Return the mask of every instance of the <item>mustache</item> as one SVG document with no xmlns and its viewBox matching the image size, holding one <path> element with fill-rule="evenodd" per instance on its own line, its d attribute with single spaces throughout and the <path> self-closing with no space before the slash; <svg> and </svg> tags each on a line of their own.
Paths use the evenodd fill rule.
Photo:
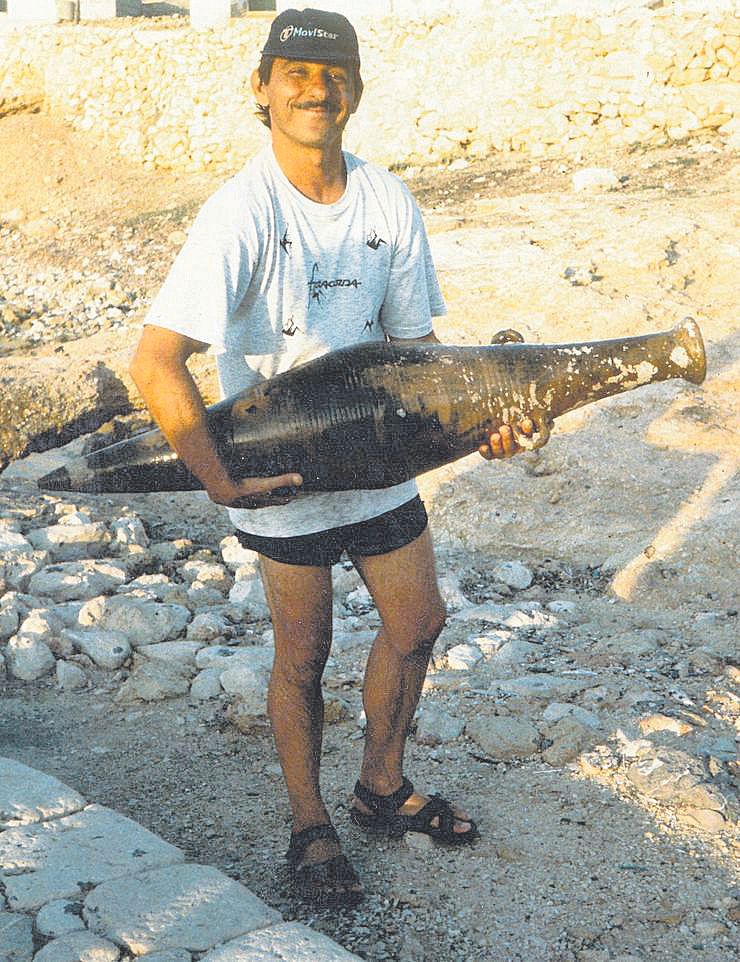
<svg viewBox="0 0 740 962">
<path fill-rule="evenodd" d="M 305 101 L 295 105 L 297 109 L 302 109 L 306 110 L 313 109 L 323 109 L 329 112 L 337 112 L 338 108 L 337 105 L 330 101 L 326 100 L 313 100 L 309 101 Z"/>
</svg>

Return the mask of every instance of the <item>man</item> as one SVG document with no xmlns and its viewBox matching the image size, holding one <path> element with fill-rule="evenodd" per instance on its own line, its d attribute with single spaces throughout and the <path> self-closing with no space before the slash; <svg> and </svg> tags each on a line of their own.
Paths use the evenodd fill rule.
<svg viewBox="0 0 740 962">
<path fill-rule="evenodd" d="M 274 20 L 252 86 L 261 117 L 271 130 L 271 144 L 207 201 L 150 312 L 130 373 L 170 443 L 201 481 L 212 501 L 228 506 L 242 543 L 260 553 L 261 572 L 274 626 L 275 656 L 267 704 L 293 816 L 293 830 L 288 856 L 297 892 L 322 904 L 352 903 L 362 898 L 362 888 L 340 845 L 318 787 L 323 715 L 321 677 L 331 644 L 332 596 L 331 568 L 346 551 L 366 584 L 383 622 L 367 663 L 363 696 L 367 719 L 366 744 L 350 817 L 361 827 L 384 834 L 424 831 L 445 844 L 468 844 L 478 835 L 475 824 L 464 811 L 417 793 L 403 775 L 404 748 L 433 647 L 446 618 L 438 588 L 431 539 L 414 481 L 383 490 L 300 495 L 300 475 L 234 480 L 224 468 L 206 426 L 203 402 L 185 364 L 192 353 L 214 348 L 224 396 L 322 354 L 361 341 L 413 339 L 436 342 L 431 317 L 445 313 L 418 207 L 399 179 L 342 151 L 342 134 L 362 95 L 356 32 L 344 16 L 310 9 L 285 11 Z M 505 426 L 480 448 L 485 458 L 506 457 L 519 450 L 512 430 Z"/>
</svg>

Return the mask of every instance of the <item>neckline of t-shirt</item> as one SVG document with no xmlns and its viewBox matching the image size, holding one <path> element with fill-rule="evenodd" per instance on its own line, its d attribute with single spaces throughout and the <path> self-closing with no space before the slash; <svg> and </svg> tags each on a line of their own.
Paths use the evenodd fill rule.
<svg viewBox="0 0 740 962">
<path fill-rule="evenodd" d="M 282 170 L 271 147 L 268 147 L 268 160 L 280 184 L 307 213 L 327 219 L 334 219 L 345 211 L 352 201 L 355 191 L 355 179 L 351 175 L 357 165 L 354 156 L 346 151 L 342 152 L 346 167 L 347 181 L 344 193 L 337 201 L 329 204 L 324 204 L 314 201 L 307 197 L 293 185 Z"/>
</svg>

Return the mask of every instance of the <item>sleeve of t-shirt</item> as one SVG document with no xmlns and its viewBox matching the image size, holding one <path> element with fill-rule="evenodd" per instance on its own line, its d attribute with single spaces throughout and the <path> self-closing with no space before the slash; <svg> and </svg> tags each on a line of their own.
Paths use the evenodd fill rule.
<svg viewBox="0 0 740 962">
<path fill-rule="evenodd" d="M 247 290 L 253 273 L 258 247 L 254 222 L 247 216 L 237 217 L 234 205 L 229 203 L 227 192 L 222 190 L 207 201 L 196 218 L 180 251 L 164 283 L 155 298 L 145 318 L 145 323 L 166 328 L 212 346 L 216 353 L 223 353 L 238 336 L 232 319 Z"/>
<path fill-rule="evenodd" d="M 381 323 L 387 335 L 402 338 L 412 338 L 424 336 L 432 331 L 432 318 L 446 314 L 446 308 L 439 286 L 427 236 L 419 208 L 405 185 L 399 184 L 400 190 L 398 216 L 398 232 L 392 251 L 390 274 L 386 293 L 381 312 Z"/>
</svg>

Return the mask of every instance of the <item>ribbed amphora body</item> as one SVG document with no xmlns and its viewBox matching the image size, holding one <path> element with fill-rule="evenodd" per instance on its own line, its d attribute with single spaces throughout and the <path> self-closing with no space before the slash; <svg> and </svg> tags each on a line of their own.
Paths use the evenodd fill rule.
<svg viewBox="0 0 740 962">
<path fill-rule="evenodd" d="M 704 350 L 698 326 L 688 319 L 670 331 L 627 338 L 559 345 L 507 344 L 485 347 L 387 343 L 362 344 L 332 352 L 208 408 L 209 427 L 234 478 L 301 473 L 304 491 L 387 487 L 448 463 L 476 450 L 489 430 L 530 417 L 536 425 L 535 445 L 546 441 L 552 419 L 582 405 L 656 381 L 679 377 L 699 384 L 705 376 Z M 187 490 L 202 486 L 168 446 L 160 431 L 152 431 L 97 451 L 67 468 L 41 479 L 40 486 L 103 492 L 122 491 Z"/>
</svg>

